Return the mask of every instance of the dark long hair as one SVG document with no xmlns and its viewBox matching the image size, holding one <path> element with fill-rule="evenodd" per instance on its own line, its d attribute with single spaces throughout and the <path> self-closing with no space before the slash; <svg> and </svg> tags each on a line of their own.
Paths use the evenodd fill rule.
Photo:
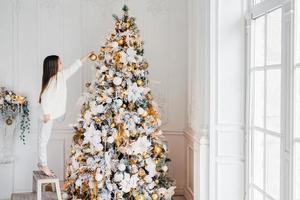
<svg viewBox="0 0 300 200">
<path fill-rule="evenodd" d="M 58 64 L 59 60 L 59 56 L 55 55 L 50 55 L 45 58 L 43 62 L 43 70 L 42 85 L 40 94 L 39 99 L 39 103 L 41 103 L 41 97 L 44 91 L 48 85 L 49 82 L 51 78 L 57 74 L 59 65 Z"/>
</svg>

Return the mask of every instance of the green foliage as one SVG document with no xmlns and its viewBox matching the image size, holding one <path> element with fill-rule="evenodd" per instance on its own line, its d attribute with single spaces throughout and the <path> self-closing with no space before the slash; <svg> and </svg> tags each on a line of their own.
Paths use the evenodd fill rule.
<svg viewBox="0 0 300 200">
<path fill-rule="evenodd" d="M 128 10 L 129 10 L 127 5 L 124 5 L 122 9 L 124 12 L 128 12 Z"/>
</svg>

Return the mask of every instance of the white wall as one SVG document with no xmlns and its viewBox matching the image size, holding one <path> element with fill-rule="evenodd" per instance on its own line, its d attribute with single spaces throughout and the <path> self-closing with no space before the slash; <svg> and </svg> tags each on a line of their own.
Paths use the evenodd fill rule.
<svg viewBox="0 0 300 200">
<path fill-rule="evenodd" d="M 31 191 L 32 170 L 36 169 L 37 153 L 37 136 L 39 128 L 36 117 L 37 100 L 41 82 L 42 68 L 42 62 L 44 57 L 50 54 L 59 54 L 66 67 L 79 57 L 91 50 L 98 50 L 104 41 L 105 34 L 114 27 L 111 13 L 120 13 L 122 2 L 113 0 L 30 0 L 24 1 L 18 0 L 0 0 L 0 85 L 6 86 L 29 97 L 32 115 L 31 132 L 27 137 L 27 144 L 23 145 L 17 140 L 15 151 L 15 160 L 14 164 L 0 165 L 0 198 L 8 198 L 11 192 Z M 186 124 L 187 68 L 188 61 L 187 54 L 188 38 L 187 31 L 188 27 L 187 18 L 187 2 L 180 0 L 126 0 L 133 15 L 137 16 L 137 23 L 141 31 L 142 36 L 146 43 L 145 54 L 150 63 L 150 78 L 161 83 L 152 85 L 156 99 L 161 107 L 165 134 L 168 140 L 172 162 L 170 166 L 170 173 L 177 181 L 177 194 L 183 194 L 186 182 L 185 178 L 185 154 L 184 131 Z M 72 129 L 69 128 L 68 124 L 75 122 L 79 107 L 76 103 L 84 88 L 84 82 L 93 77 L 93 70 L 90 63 L 85 65 L 83 70 L 74 77 L 68 84 L 69 89 L 67 115 L 65 122 L 56 126 L 48 146 L 49 158 L 49 166 L 63 179 L 65 157 L 68 157 L 70 140 L 72 136 Z"/>
<path fill-rule="evenodd" d="M 187 164 L 187 185 L 186 194 L 189 198 L 193 198 L 199 200 L 239 200 L 243 199 L 244 193 L 244 172 L 245 160 L 244 155 L 245 121 L 244 117 L 245 109 L 245 40 L 244 9 L 245 10 L 244 0 L 228 0 L 224 1 L 218 0 L 203 1 L 191 0 L 189 4 L 189 76 L 188 89 L 189 87 L 188 99 L 188 127 L 186 131 L 187 143 L 186 141 L 187 160 L 193 160 Z"/>
<path fill-rule="evenodd" d="M 229 0 L 225 1 L 217 0 L 211 1 L 211 31 L 212 35 L 211 40 L 212 44 L 211 49 L 211 66 L 210 81 L 211 97 L 213 103 L 211 107 L 210 126 L 210 165 L 210 199 L 215 200 L 227 199 L 234 200 L 240 200 L 244 198 L 244 172 L 245 162 L 244 153 L 245 131 L 245 85 L 246 81 L 245 76 L 245 37 L 245 9 L 244 0 Z"/>
</svg>

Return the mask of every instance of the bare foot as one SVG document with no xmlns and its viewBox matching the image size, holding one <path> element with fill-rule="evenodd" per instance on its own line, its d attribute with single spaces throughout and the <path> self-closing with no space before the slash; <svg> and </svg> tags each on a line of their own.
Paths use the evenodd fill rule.
<svg viewBox="0 0 300 200">
<path fill-rule="evenodd" d="M 45 174 L 50 177 L 54 177 L 56 175 L 52 172 L 54 171 L 52 171 L 47 167 L 49 166 L 43 166 L 39 164 L 38 165 L 39 170 L 40 170 Z"/>
</svg>

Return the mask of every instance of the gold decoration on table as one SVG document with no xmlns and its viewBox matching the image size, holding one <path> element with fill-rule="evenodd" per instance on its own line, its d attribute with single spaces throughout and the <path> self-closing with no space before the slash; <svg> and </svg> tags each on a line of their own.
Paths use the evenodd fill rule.
<svg viewBox="0 0 300 200">
<path fill-rule="evenodd" d="M 6 123 L 8 126 L 12 125 L 13 122 L 11 118 L 9 118 L 11 117 L 7 118 Z"/>
</svg>

